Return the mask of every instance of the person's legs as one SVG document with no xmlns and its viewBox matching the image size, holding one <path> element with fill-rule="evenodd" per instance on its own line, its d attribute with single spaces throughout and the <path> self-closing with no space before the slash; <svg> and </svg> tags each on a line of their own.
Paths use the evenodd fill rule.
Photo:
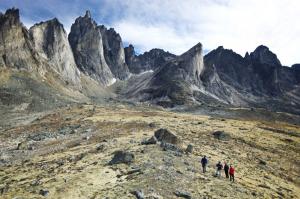
<svg viewBox="0 0 300 199">
<path fill-rule="evenodd" d="M 232 174 L 230 174 L 230 181 L 233 181 L 234 183 L 234 175 Z"/>
</svg>

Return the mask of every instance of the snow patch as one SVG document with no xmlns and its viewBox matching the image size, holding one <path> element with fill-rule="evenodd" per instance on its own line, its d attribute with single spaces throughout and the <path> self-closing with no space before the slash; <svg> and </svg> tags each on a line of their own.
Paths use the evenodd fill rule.
<svg viewBox="0 0 300 199">
<path fill-rule="evenodd" d="M 111 86 L 112 85 L 117 81 L 116 78 L 113 78 L 107 85 L 107 86 Z"/>
<path fill-rule="evenodd" d="M 147 70 L 147 71 L 142 72 L 137 75 L 142 75 L 148 73 L 153 73 L 155 71 L 151 70 Z"/>
</svg>

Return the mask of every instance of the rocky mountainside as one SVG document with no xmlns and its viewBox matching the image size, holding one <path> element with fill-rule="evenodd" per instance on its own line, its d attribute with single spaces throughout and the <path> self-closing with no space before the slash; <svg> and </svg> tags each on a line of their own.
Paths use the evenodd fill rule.
<svg viewBox="0 0 300 199">
<path fill-rule="evenodd" d="M 131 73 L 138 74 L 147 71 L 153 71 L 162 66 L 167 62 L 171 60 L 176 57 L 176 56 L 172 54 L 161 49 L 153 49 L 148 52 L 138 55 L 137 56 L 133 46 L 131 44 L 127 47 L 125 47 L 125 59 L 127 64 L 129 68 Z"/>
<path fill-rule="evenodd" d="M 133 45 L 124 48 L 121 36 L 112 28 L 107 28 L 103 25 L 98 26 L 88 10 L 84 16 L 78 17 L 72 25 L 71 30 L 68 36 L 61 23 L 56 19 L 36 24 L 28 30 L 20 23 L 19 11 L 15 9 L 10 9 L 0 16 L 1 37 L 0 44 L 0 68 L 13 69 L 19 71 L 27 71 L 38 80 L 47 82 L 49 86 L 57 90 L 63 97 L 66 93 L 79 93 L 80 97 L 89 98 L 93 95 L 93 100 L 99 96 L 103 96 L 97 91 L 105 89 L 121 101 L 125 99 L 136 102 L 144 102 L 161 105 L 167 107 L 174 107 L 178 105 L 197 105 L 210 104 L 226 106 L 261 107 L 273 110 L 300 113 L 300 97 L 299 90 L 300 74 L 299 63 L 291 67 L 282 66 L 276 55 L 267 46 L 259 46 L 252 53 L 247 53 L 244 57 L 230 50 L 219 47 L 204 56 L 202 51 L 203 45 L 199 43 L 182 55 L 177 56 L 160 49 L 153 49 L 140 55 L 136 54 Z M 111 86 L 114 82 L 118 82 L 115 86 Z M 60 83 L 56 85 L 52 82 Z"/>
<path fill-rule="evenodd" d="M 96 23 L 91 17 L 90 13 L 87 11 L 84 17 L 77 18 L 74 24 L 72 24 L 70 33 L 68 38 L 73 51 L 76 63 L 79 69 L 86 74 L 90 76 L 94 79 L 100 82 L 101 84 L 106 85 L 113 83 L 114 77 L 106 62 L 104 55 L 103 43 L 100 28 L 98 28 Z"/>
<path fill-rule="evenodd" d="M 55 19 L 44 22 L 39 23 L 30 28 L 29 33 L 32 39 L 34 46 L 34 48 L 42 58 L 46 59 L 48 63 L 52 65 L 54 70 L 61 74 L 64 79 L 75 85 L 80 86 L 80 73 L 76 65 L 71 48 L 68 41 L 67 35 L 64 29 L 62 24 L 55 18 Z"/>
<path fill-rule="evenodd" d="M 110 69 L 115 77 L 121 80 L 127 79 L 129 75 L 129 70 L 127 65 L 125 62 L 125 55 L 122 40 L 120 36 L 113 28 L 108 29 L 104 26 L 103 25 L 99 26 L 101 33 L 103 42 L 104 54 L 105 59 Z"/>
<path fill-rule="evenodd" d="M 8 9 L 5 14 L 0 14 L 0 31 L 1 35 L 0 42 L 0 67 L 31 70 L 36 70 L 41 69 L 39 61 L 36 53 L 35 53 L 33 45 L 29 38 L 29 34 L 27 30 L 20 21 L 19 13 L 19 9 Z"/>
</svg>

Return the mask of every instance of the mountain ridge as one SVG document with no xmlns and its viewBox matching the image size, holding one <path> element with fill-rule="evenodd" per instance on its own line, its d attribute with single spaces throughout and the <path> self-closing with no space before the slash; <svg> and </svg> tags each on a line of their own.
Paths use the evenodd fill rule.
<svg viewBox="0 0 300 199">
<path fill-rule="evenodd" d="M 62 84 L 77 92 L 86 93 L 85 89 L 90 86 L 82 82 L 82 78 L 98 82 L 93 86 L 108 90 L 119 100 L 129 99 L 135 102 L 146 102 L 173 108 L 178 105 L 207 104 L 214 103 L 232 106 L 261 107 L 266 107 L 270 109 L 300 112 L 299 80 L 300 74 L 298 65 L 296 64 L 289 68 L 282 65 L 278 58 L 268 47 L 260 45 L 252 52 L 246 53 L 244 57 L 221 46 L 204 55 L 202 47 L 200 42 L 186 52 L 181 55 L 174 55 L 161 49 L 154 49 L 136 56 L 133 45 L 124 48 L 121 36 L 112 28 L 107 28 L 103 25 L 98 25 L 93 19 L 90 11 L 86 11 L 85 16 L 79 16 L 72 25 L 68 36 L 62 25 L 57 18 L 36 24 L 28 30 L 21 23 L 18 9 L 8 9 L 5 14 L 0 15 L 0 24 L 2 35 L 0 54 L 1 54 L 0 64 L 5 67 L 10 64 L 15 68 L 29 70 L 35 69 L 40 74 L 56 72 L 59 78 L 66 82 Z M 19 47 L 12 51 L 5 47 L 7 42 L 19 46 L 25 46 L 24 51 L 18 51 Z M 15 35 L 20 40 L 12 40 L 9 35 Z M 119 82 L 118 86 L 111 86 L 117 82 Z"/>
</svg>

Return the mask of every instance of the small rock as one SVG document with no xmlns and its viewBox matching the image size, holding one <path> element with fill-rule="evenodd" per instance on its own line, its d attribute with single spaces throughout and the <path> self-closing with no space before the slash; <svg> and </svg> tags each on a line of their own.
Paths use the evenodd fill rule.
<svg viewBox="0 0 300 199">
<path fill-rule="evenodd" d="M 154 135 L 157 139 L 157 140 L 162 142 L 174 144 L 178 144 L 179 140 L 177 136 L 168 130 L 166 129 L 160 129 L 156 131 L 155 131 Z"/>
<path fill-rule="evenodd" d="M 4 186 L 0 185 L 0 195 L 1 195 L 7 192 L 9 188 L 8 189 L 8 185 L 4 185 L 6 186 L 2 185 Z"/>
<path fill-rule="evenodd" d="M 132 163 L 134 159 L 134 154 L 130 153 L 131 152 L 121 151 L 116 151 L 115 153 L 114 151 L 114 156 L 112 160 L 108 163 L 110 165 L 123 163 L 128 164 Z"/>
<path fill-rule="evenodd" d="M 156 126 L 156 124 L 152 122 L 152 123 L 149 124 L 150 129 L 151 128 L 155 128 Z"/>
<path fill-rule="evenodd" d="M 136 196 L 137 199 L 144 199 L 144 193 L 140 190 L 136 190 L 138 191 L 132 191 L 131 193 Z"/>
<path fill-rule="evenodd" d="M 259 159 L 259 164 L 263 165 L 267 165 L 266 161 L 265 161 L 261 159 Z"/>
<path fill-rule="evenodd" d="M 40 183 L 40 181 L 38 180 L 34 180 L 29 184 L 32 186 L 38 186 Z"/>
<path fill-rule="evenodd" d="M 96 146 L 96 150 L 99 151 L 104 151 L 106 145 L 104 144 L 100 144 Z"/>
<path fill-rule="evenodd" d="M 50 192 L 46 189 L 41 189 L 39 192 L 39 194 L 43 196 L 47 196 L 49 193 Z"/>
<path fill-rule="evenodd" d="M 216 131 L 212 133 L 214 134 L 213 135 L 215 139 L 224 140 L 229 140 L 231 138 L 229 134 L 224 132 L 225 131 Z"/>
<path fill-rule="evenodd" d="M 186 149 L 186 153 L 192 153 L 193 151 L 193 145 L 189 144 Z"/>
<path fill-rule="evenodd" d="M 192 198 L 190 193 L 183 191 L 178 191 L 178 189 L 175 193 L 176 196 L 179 197 L 186 198 L 187 199 L 191 199 Z"/>
<path fill-rule="evenodd" d="M 23 142 L 18 143 L 17 148 L 17 150 L 34 150 L 34 146 L 32 146 L 32 145 L 25 141 Z"/>
<path fill-rule="evenodd" d="M 168 143 L 161 142 L 160 146 L 162 147 L 164 151 L 172 151 L 180 153 L 183 153 L 183 150 L 176 146 L 176 145 Z"/>
<path fill-rule="evenodd" d="M 129 175 L 136 173 L 142 173 L 140 168 L 133 168 L 133 169 L 128 171 L 126 174 Z"/>
<path fill-rule="evenodd" d="M 156 144 L 157 142 L 157 138 L 154 136 L 153 135 L 150 139 L 142 141 L 142 143 L 140 144 L 145 145 Z"/>
</svg>

